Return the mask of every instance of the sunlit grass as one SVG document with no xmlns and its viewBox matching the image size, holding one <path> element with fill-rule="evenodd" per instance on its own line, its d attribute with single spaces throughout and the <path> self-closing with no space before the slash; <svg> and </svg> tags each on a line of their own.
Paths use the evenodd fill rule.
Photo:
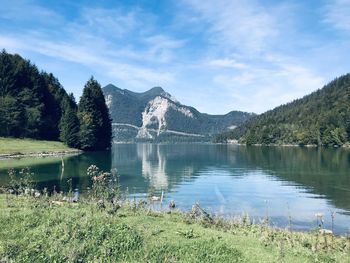
<svg viewBox="0 0 350 263">
<path fill-rule="evenodd" d="M 37 153 L 60 152 L 65 151 L 69 151 L 74 150 L 65 145 L 61 142 L 55 141 L 48 141 L 38 140 L 26 139 L 6 138 L 0 137 L 0 154 L 16 154 Z"/>
<path fill-rule="evenodd" d="M 247 215 L 230 220 L 214 217 L 201 208 L 198 203 L 194 205 L 189 213 L 174 210 L 158 211 L 153 210 L 153 197 L 143 200 L 129 199 L 127 194 L 120 192 L 119 177 L 115 170 L 108 172 L 101 171 L 97 166 L 91 165 L 87 170 L 87 175 L 91 177 L 93 182 L 91 189 L 78 200 L 71 187 L 67 194 L 53 192 L 50 196 L 46 189 L 40 191 L 33 189 L 32 176 L 29 170 L 22 171 L 22 178 L 16 180 L 13 176 L 14 170 L 10 170 L 11 184 L 6 188 L 0 188 L 0 262 L 221 262 L 349 262 L 350 254 L 350 237 L 339 237 L 317 229 L 308 233 L 290 231 L 286 229 L 277 229 L 269 227 L 268 220 L 261 224 L 253 224 Z"/>
<path fill-rule="evenodd" d="M 210 222 L 193 218 L 188 214 L 177 212 L 156 212 L 133 203 L 129 201 L 116 210 L 107 204 L 105 208 L 99 208 L 97 204 L 92 201 L 82 200 L 78 203 L 60 202 L 52 202 L 58 198 L 42 196 L 38 198 L 0 194 L 0 261 L 13 260 L 17 262 L 97 262 L 104 260 L 111 262 L 348 262 L 349 256 L 349 240 L 345 238 L 325 236 L 318 233 L 297 233 L 244 223 L 225 221 L 218 219 Z"/>
</svg>

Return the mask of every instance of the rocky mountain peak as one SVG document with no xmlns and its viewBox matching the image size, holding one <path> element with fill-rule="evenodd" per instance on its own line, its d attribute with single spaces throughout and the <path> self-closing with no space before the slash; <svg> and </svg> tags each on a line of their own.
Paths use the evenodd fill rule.
<svg viewBox="0 0 350 263">
<path fill-rule="evenodd" d="M 240 123 L 250 117 L 249 113 L 235 112 L 225 115 L 211 115 L 198 112 L 195 108 L 183 105 L 161 87 L 155 87 L 145 92 L 138 93 L 125 89 L 120 89 L 109 83 L 103 90 L 105 97 L 114 125 L 114 140 L 121 141 L 149 140 L 156 141 L 160 138 L 167 140 L 174 138 L 195 138 L 195 140 L 207 140 L 211 135 L 222 131 Z"/>
</svg>

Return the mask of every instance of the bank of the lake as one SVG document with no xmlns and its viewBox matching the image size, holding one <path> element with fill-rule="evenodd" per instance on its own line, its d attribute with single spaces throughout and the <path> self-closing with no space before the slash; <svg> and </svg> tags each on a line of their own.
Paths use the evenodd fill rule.
<svg viewBox="0 0 350 263">
<path fill-rule="evenodd" d="M 68 192 L 71 188 L 83 195 L 91 188 L 91 177 L 87 175 L 87 168 L 94 163 L 103 171 L 118 170 L 121 190 L 128 193 L 130 197 L 144 198 L 152 188 L 159 197 L 164 190 L 164 202 L 175 200 L 178 208 L 184 211 L 190 210 L 193 203 L 198 202 L 204 208 L 212 213 L 228 218 L 247 213 L 257 222 L 266 215 L 267 210 L 272 224 L 282 228 L 287 227 L 291 215 L 293 230 L 309 231 L 317 226 L 315 214 L 323 213 L 325 228 L 332 229 L 332 216 L 334 212 L 333 229 L 336 234 L 346 235 L 350 229 L 350 197 L 349 164 L 350 153 L 347 149 L 287 147 L 254 147 L 230 145 L 202 144 L 187 145 L 183 144 L 114 144 L 110 151 L 98 152 L 85 152 L 78 155 L 58 157 L 52 156 L 43 158 L 29 157 L 17 159 L 0 160 L 0 188 L 9 186 L 13 180 L 9 175 L 9 170 L 14 169 L 14 179 L 21 180 L 23 168 L 29 167 L 35 188 L 42 192 L 46 187 L 47 191 Z"/>
<path fill-rule="evenodd" d="M 320 146 L 316 144 L 273 144 L 275 143 L 267 144 L 249 144 L 238 142 L 238 140 L 229 140 L 226 142 L 215 142 L 213 143 L 217 144 L 234 145 L 243 146 L 268 147 L 287 147 L 314 148 L 320 147 L 321 148 L 345 148 L 349 149 L 350 147 L 350 143 L 348 142 L 345 143 L 341 146 L 331 146 L 333 147 Z"/>
<path fill-rule="evenodd" d="M 0 262 L 7 262 L 63 262 L 94 262 L 104 260 L 110 262 L 348 262 L 350 255 L 350 238 L 321 234 L 317 231 L 310 233 L 290 232 L 286 230 L 278 230 L 267 227 L 249 224 L 244 221 L 224 221 L 216 219 L 211 221 L 194 217 L 189 214 L 177 212 L 155 212 L 131 203 L 125 203 L 117 210 L 108 205 L 104 208 L 98 208 L 97 203 L 85 201 L 77 203 L 58 202 L 51 198 L 43 197 L 37 198 L 0 194 L 0 225 Z"/>
<path fill-rule="evenodd" d="M 0 158 L 16 158 L 28 156 L 54 156 L 59 155 L 74 154 L 82 152 L 77 149 L 71 148 L 65 145 L 64 143 L 56 141 L 51 141 L 28 139 L 8 138 L 0 137 Z"/>
</svg>

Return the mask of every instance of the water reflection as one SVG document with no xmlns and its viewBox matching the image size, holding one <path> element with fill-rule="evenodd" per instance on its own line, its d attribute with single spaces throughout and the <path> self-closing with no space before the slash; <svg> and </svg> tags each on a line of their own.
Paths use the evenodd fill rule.
<svg viewBox="0 0 350 263">
<path fill-rule="evenodd" d="M 203 163 L 200 164 L 193 160 L 196 151 L 188 151 L 188 147 L 184 145 L 175 147 L 168 145 L 144 144 L 131 144 L 129 145 L 118 145 L 113 149 L 112 158 L 112 166 L 117 168 L 121 177 L 121 180 L 125 182 L 125 185 L 131 186 L 139 191 L 144 192 L 146 188 L 154 187 L 157 190 L 170 190 L 180 181 L 188 179 L 194 176 L 194 172 L 197 166 L 202 166 Z M 145 183 L 141 186 L 140 182 Z M 142 179 L 138 177 L 142 175 Z"/>
<path fill-rule="evenodd" d="M 137 156 L 141 159 L 142 163 L 142 176 L 146 178 L 150 181 L 150 185 L 156 189 L 168 189 L 168 176 L 166 173 L 166 167 L 167 161 L 164 153 L 161 153 L 161 149 L 159 145 L 149 144 L 138 144 L 137 147 Z"/>
<path fill-rule="evenodd" d="M 284 181 L 288 184 L 301 188 L 308 192 L 327 197 L 334 205 L 345 209 L 350 210 L 350 151 L 346 149 L 333 149 L 305 148 L 289 147 L 285 148 L 281 147 L 249 147 L 241 148 L 233 147 L 230 150 L 233 155 L 242 157 L 249 167 L 256 167 L 263 170 L 268 174 L 273 176 L 275 180 L 279 180 Z"/>
<path fill-rule="evenodd" d="M 339 231 L 346 231 L 350 224 L 350 151 L 345 149 L 328 149 L 285 147 L 250 147 L 227 145 L 193 144 L 164 145 L 146 144 L 116 144 L 110 152 L 87 153 L 77 156 L 63 158 L 64 170 L 62 170 L 62 160 L 58 158 L 47 158 L 41 159 L 29 158 L 25 159 L 0 161 L 0 186 L 8 183 L 7 169 L 11 167 L 21 167 L 30 166 L 35 174 L 35 180 L 39 188 L 46 187 L 60 191 L 69 191 L 67 180 L 71 178 L 73 187 L 84 191 L 92 183 L 86 175 L 86 170 L 90 164 L 95 164 L 103 170 L 107 171 L 113 168 L 117 168 L 123 190 L 129 188 L 129 193 L 143 197 L 150 187 L 154 187 L 159 192 L 163 189 L 166 193 L 166 200 L 174 199 L 180 208 L 189 209 L 194 202 L 198 202 L 206 208 L 216 213 L 227 216 L 246 212 L 253 216 L 260 217 L 265 216 L 267 207 L 269 214 L 277 224 L 287 225 L 288 216 L 291 212 L 296 229 L 314 226 L 314 214 L 321 211 L 328 220 L 331 211 L 337 211 L 336 226 Z"/>
</svg>

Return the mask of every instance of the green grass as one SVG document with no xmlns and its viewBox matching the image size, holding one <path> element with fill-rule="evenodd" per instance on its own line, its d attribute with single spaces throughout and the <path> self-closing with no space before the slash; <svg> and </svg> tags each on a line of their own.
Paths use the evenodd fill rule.
<svg viewBox="0 0 350 263">
<path fill-rule="evenodd" d="M 6 138 L 0 137 L 0 154 L 17 154 L 38 153 L 59 152 L 68 151 L 72 151 L 75 149 L 70 148 L 61 142 L 53 141 L 46 141 L 40 140 L 26 139 Z"/>
<path fill-rule="evenodd" d="M 42 197 L 38 199 L 31 197 L 25 197 L 0 194 L 0 262 L 155 262 L 349 262 L 350 240 L 344 237 L 332 237 L 314 233 L 296 233 L 285 230 L 276 230 L 266 227 L 235 222 L 231 221 L 215 220 L 210 223 L 192 218 L 187 214 L 177 212 L 167 213 L 154 212 L 143 208 L 136 208 L 130 203 L 122 206 L 117 212 L 109 207 L 100 210 L 95 203 L 84 201 L 77 204 L 67 203 L 60 205 L 51 204 L 52 199 Z"/>
</svg>

